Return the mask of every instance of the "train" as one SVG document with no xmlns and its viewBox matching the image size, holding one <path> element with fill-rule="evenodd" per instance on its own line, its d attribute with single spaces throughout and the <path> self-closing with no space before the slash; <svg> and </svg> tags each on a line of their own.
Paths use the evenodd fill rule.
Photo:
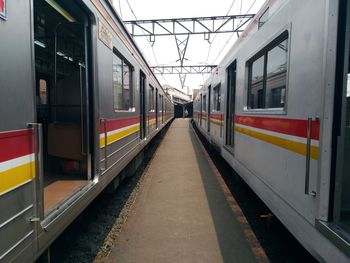
<svg viewBox="0 0 350 263">
<path fill-rule="evenodd" d="M 304 247 L 320 262 L 350 262 L 350 159 L 349 144 L 350 78 L 349 62 L 350 34 L 350 1 L 337 0 L 305 1 L 281 0 L 268 0 L 263 6 L 211 74 L 194 100 L 194 123 L 199 131 L 261 199 Z"/>
<path fill-rule="evenodd" d="M 32 0 L 19 2 L 0 0 L 0 216 L 0 262 L 33 262 L 48 249 L 50 245 L 75 218 L 108 186 L 116 187 L 125 175 L 124 170 L 141 162 L 143 150 L 157 134 L 161 133 L 174 117 L 174 105 L 151 70 L 146 60 L 125 27 L 109 0 Z"/>
</svg>

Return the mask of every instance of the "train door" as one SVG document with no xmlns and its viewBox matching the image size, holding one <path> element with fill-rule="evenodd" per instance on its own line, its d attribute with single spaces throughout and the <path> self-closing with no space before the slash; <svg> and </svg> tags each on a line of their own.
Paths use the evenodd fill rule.
<svg viewBox="0 0 350 263">
<path fill-rule="evenodd" d="M 145 82 L 146 78 L 145 74 L 141 71 L 140 72 L 140 139 L 144 139 L 146 136 L 146 95 Z"/>
<path fill-rule="evenodd" d="M 337 66 L 336 73 L 334 120 L 334 128 L 333 133 L 335 145 L 336 146 L 332 147 L 336 149 L 333 156 L 333 161 L 335 169 L 334 174 L 335 174 L 333 186 L 334 184 L 333 217 L 334 222 L 337 226 L 336 229 L 340 229 L 345 235 L 349 237 L 350 231 L 350 54 L 349 56 L 350 50 L 350 1 L 344 1 L 343 6 L 340 10 L 340 16 L 345 16 L 339 27 Z"/>
<path fill-rule="evenodd" d="M 155 115 L 156 129 L 159 125 L 158 117 L 159 115 L 159 107 L 158 102 L 159 104 L 158 95 L 158 89 L 156 89 L 155 100 Z"/>
<path fill-rule="evenodd" d="M 161 123 L 162 115 L 162 98 L 161 94 L 158 94 L 158 101 L 159 105 L 158 110 L 158 127 Z"/>
<path fill-rule="evenodd" d="M 162 94 L 161 99 L 161 105 L 162 119 L 162 123 L 164 123 L 164 97 Z"/>
<path fill-rule="evenodd" d="M 88 66 L 89 62 L 88 49 L 88 36 L 89 22 L 87 14 L 74 2 L 65 0 L 34 0 L 34 35 L 35 57 L 36 92 L 37 99 L 36 112 L 37 122 L 42 124 L 43 156 L 43 182 L 44 190 L 42 194 L 43 201 L 42 208 L 45 214 L 55 210 L 74 193 L 78 192 L 81 188 L 85 186 L 91 178 L 91 155 L 89 127 L 89 97 Z"/>
<path fill-rule="evenodd" d="M 211 85 L 209 85 L 208 90 L 208 104 L 207 119 L 207 131 L 210 132 L 210 121 L 211 117 L 210 119 L 211 113 Z"/>
<path fill-rule="evenodd" d="M 236 80 L 236 61 L 235 61 L 228 67 L 227 72 L 227 80 L 226 113 L 226 145 L 232 148 L 233 148 L 234 144 L 234 126 L 235 106 L 235 102 Z"/>
<path fill-rule="evenodd" d="M 200 123 L 201 128 L 202 126 L 202 118 L 203 112 L 202 114 L 203 108 L 203 96 L 204 95 L 200 94 L 200 116 L 199 114 L 200 121 L 199 119 Z"/>
</svg>

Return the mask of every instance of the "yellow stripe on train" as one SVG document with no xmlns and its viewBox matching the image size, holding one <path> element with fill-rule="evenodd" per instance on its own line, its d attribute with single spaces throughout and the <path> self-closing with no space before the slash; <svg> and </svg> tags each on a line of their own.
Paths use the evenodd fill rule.
<svg viewBox="0 0 350 263">
<path fill-rule="evenodd" d="M 152 120 L 148 120 L 148 126 L 150 126 L 156 124 L 156 119 L 150 119 Z"/>
<path fill-rule="evenodd" d="M 27 163 L 16 167 L 11 169 L 0 172 L 0 194 L 2 194 L 11 190 L 27 182 L 32 180 L 35 176 L 35 165 L 34 161 Z"/>
<path fill-rule="evenodd" d="M 113 134 L 107 136 L 107 145 L 108 145 L 132 134 L 140 130 L 140 125 L 136 125 L 129 128 Z M 100 148 L 104 148 L 105 144 L 105 137 L 101 137 L 103 138 L 100 138 Z"/>
<path fill-rule="evenodd" d="M 217 125 L 222 126 L 224 125 L 222 121 L 215 119 L 211 119 L 210 122 Z"/>
<path fill-rule="evenodd" d="M 255 131 L 241 127 L 237 126 L 235 126 L 235 131 L 236 131 L 249 136 L 269 143 L 280 147 L 297 153 L 305 156 L 306 154 L 306 144 L 274 136 Z M 311 146 L 311 148 L 310 157 L 313 159 L 318 160 L 318 147 L 316 146 Z"/>
</svg>

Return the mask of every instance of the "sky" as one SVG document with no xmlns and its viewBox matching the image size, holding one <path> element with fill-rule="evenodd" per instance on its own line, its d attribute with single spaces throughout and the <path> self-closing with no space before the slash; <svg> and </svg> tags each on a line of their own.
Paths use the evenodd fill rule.
<svg viewBox="0 0 350 263">
<path fill-rule="evenodd" d="M 249 13 L 256 14 L 266 0 L 166 0 L 113 0 L 115 8 L 123 20 L 134 20 L 153 19 L 176 18 L 232 15 Z M 184 65 L 218 64 L 235 42 L 237 38 L 236 34 L 228 33 L 223 33 L 215 35 L 211 35 L 210 42 L 204 39 L 204 35 L 191 35 L 189 40 L 185 58 Z M 150 66 L 165 65 L 179 65 L 178 58 L 179 58 L 174 36 L 160 36 L 155 38 L 153 50 L 149 41 L 146 37 L 136 37 L 134 38 L 147 60 Z M 167 84 L 185 92 L 191 94 L 192 89 L 196 89 L 203 85 L 209 74 L 187 75 L 184 89 L 181 89 L 180 79 L 178 75 L 163 75 L 157 74 L 156 76 L 162 85 Z"/>
</svg>

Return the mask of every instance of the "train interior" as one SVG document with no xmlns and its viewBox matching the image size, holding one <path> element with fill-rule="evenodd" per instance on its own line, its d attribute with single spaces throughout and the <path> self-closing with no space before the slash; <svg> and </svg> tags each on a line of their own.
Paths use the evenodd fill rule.
<svg viewBox="0 0 350 263">
<path fill-rule="evenodd" d="M 47 214 L 66 200 L 70 196 L 86 185 L 89 179 L 88 128 L 88 118 L 87 103 L 88 99 L 86 65 L 87 58 L 86 31 L 87 18 L 85 13 L 71 1 L 34 0 L 34 36 L 35 58 L 37 122 L 42 124 L 44 171 L 43 175 L 44 189 L 44 213 Z M 69 2 L 69 7 L 64 4 Z"/>
</svg>

